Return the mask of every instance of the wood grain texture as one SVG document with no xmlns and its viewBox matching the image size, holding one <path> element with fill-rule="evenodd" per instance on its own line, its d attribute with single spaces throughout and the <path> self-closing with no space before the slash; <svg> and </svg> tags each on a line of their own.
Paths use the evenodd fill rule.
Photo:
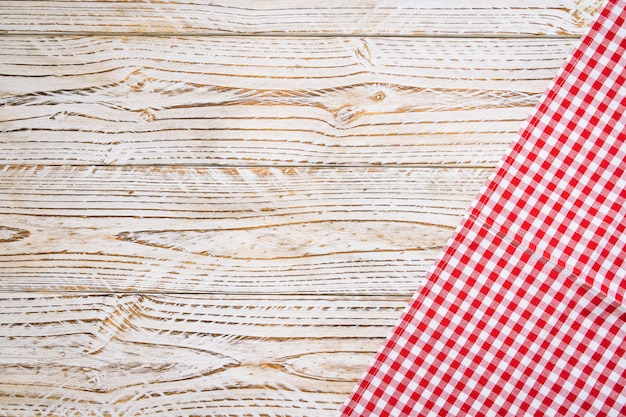
<svg viewBox="0 0 626 417">
<path fill-rule="evenodd" d="M 0 163 L 23 164 L 125 164 L 298 165 L 386 165 L 421 164 L 494 167 L 574 45 L 574 39 L 497 39 L 301 38 L 213 37 L 203 38 L 131 37 L 27 37 L 0 37 Z"/>
<path fill-rule="evenodd" d="M 3 416 L 198 416 L 286 415 L 307 417 L 333 415 L 358 379 L 408 301 L 405 297 L 315 297 L 160 295 L 92 295 L 0 293 L 0 407 Z"/>
<path fill-rule="evenodd" d="M 279 168 L 87 167 L 18 166 L 2 168 L 0 177 L 0 273 L 3 290 L 195 292 L 300 294 L 323 293 L 350 294 L 412 294 L 489 174 L 487 169 Z"/>
<path fill-rule="evenodd" d="M 146 1 L 4 1 L 0 3 L 0 31 L 6 33 L 74 33 L 191 34 L 299 34 L 352 35 L 451 36 L 505 36 L 542 35 L 579 36 L 602 4 L 601 0 L 503 0 L 496 2 L 481 0 L 455 0 L 442 2 L 438 0 L 326 0 L 311 2 L 260 0 L 194 0 Z"/>
</svg>

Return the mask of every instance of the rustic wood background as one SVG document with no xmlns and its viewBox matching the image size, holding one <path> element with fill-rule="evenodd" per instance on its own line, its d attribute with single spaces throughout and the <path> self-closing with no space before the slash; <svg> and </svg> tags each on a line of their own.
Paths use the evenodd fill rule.
<svg viewBox="0 0 626 417">
<path fill-rule="evenodd" d="M 0 14 L 0 416 L 334 416 L 514 136 L 601 4 L 599 0 L 322 0 L 303 2 L 282 0 L 60 1 L 1 1 Z"/>
</svg>

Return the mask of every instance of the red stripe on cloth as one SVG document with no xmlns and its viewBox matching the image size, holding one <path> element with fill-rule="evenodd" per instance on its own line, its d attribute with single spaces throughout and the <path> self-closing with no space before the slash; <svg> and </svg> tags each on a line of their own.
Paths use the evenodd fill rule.
<svg viewBox="0 0 626 417">
<path fill-rule="evenodd" d="M 626 63 L 626 1 L 610 0 L 530 116 L 524 128 L 465 217 L 420 290 L 416 294 L 395 328 L 342 409 L 341 416 L 530 415 L 613 416 L 626 415 L 626 308 L 623 304 L 626 290 L 626 113 L 625 67 Z"/>
</svg>

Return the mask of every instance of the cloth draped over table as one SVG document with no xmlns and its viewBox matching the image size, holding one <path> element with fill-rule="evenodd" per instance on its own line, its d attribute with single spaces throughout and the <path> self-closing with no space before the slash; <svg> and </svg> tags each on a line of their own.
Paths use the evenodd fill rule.
<svg viewBox="0 0 626 417">
<path fill-rule="evenodd" d="M 418 290 L 368 371 L 358 383 L 339 415 L 344 416 L 475 416 L 524 415 L 611 416 L 626 415 L 626 185 L 626 73 L 626 0 L 609 0 L 531 114 L 517 138 L 462 221 L 429 274 L 426 285 Z"/>
</svg>

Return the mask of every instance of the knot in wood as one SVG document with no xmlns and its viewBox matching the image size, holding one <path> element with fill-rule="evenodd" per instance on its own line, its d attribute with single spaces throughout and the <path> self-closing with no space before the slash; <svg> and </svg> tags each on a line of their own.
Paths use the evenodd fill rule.
<svg viewBox="0 0 626 417">
<path fill-rule="evenodd" d="M 379 102 L 385 99 L 386 98 L 386 94 L 382 91 L 378 91 L 372 95 L 372 99 L 376 102 Z"/>
<path fill-rule="evenodd" d="M 343 107 L 334 112 L 334 117 L 340 126 L 341 125 L 349 124 L 358 118 L 359 112 L 351 106 L 346 106 L 348 107 Z"/>
<path fill-rule="evenodd" d="M 155 116 L 153 113 L 148 110 L 144 110 L 140 112 L 139 117 L 140 121 L 145 122 L 149 122 L 154 121 L 156 117 Z"/>
<path fill-rule="evenodd" d="M 143 90 L 146 82 L 145 77 L 140 69 L 134 71 L 130 74 L 126 80 L 129 89 L 134 92 L 138 92 Z"/>
</svg>

